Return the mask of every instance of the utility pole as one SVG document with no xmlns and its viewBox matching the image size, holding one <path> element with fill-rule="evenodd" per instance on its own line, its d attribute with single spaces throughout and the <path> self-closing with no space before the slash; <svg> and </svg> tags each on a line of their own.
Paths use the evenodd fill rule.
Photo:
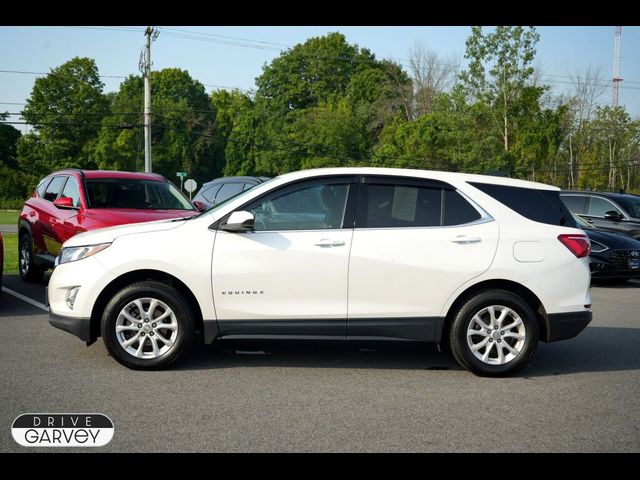
<svg viewBox="0 0 640 480">
<path fill-rule="evenodd" d="M 613 107 L 617 107 L 619 102 L 618 103 L 619 93 L 619 85 L 622 80 L 620 77 L 620 67 L 621 45 L 621 26 L 615 26 L 615 39 L 614 56 L 613 79 L 612 104 Z"/>
<path fill-rule="evenodd" d="M 150 26 L 145 30 L 146 44 L 145 48 L 141 54 L 139 63 L 139 67 L 144 76 L 144 129 L 145 151 L 145 172 L 152 172 L 151 145 L 151 88 L 150 83 L 151 61 L 151 42 L 156 39 L 159 33 L 155 27 Z"/>
</svg>

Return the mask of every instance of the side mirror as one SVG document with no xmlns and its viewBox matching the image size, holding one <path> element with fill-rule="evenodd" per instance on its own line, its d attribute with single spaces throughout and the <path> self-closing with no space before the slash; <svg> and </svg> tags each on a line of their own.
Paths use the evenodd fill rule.
<svg viewBox="0 0 640 480">
<path fill-rule="evenodd" d="M 255 219 L 253 214 L 249 212 L 245 211 L 234 211 L 229 217 L 226 223 L 220 227 L 223 230 L 231 232 L 245 232 L 254 230 L 254 225 Z"/>
<path fill-rule="evenodd" d="M 78 209 L 74 205 L 73 199 L 69 197 L 61 197 L 54 200 L 53 205 L 61 209 Z"/>
<path fill-rule="evenodd" d="M 623 218 L 622 216 L 619 212 L 613 210 L 605 212 L 604 217 L 605 219 L 613 221 L 619 222 L 624 219 Z"/>
<path fill-rule="evenodd" d="M 196 209 L 201 212 L 207 209 L 208 207 L 206 203 L 196 200 L 192 202 Z"/>
</svg>

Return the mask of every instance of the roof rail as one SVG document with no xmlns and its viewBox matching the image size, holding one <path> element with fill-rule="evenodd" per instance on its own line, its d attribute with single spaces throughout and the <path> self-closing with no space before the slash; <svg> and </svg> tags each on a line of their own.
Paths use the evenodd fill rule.
<svg viewBox="0 0 640 480">
<path fill-rule="evenodd" d="M 71 171 L 79 173 L 83 178 L 85 177 L 84 172 L 84 171 L 78 168 L 66 168 L 51 172 L 54 173 L 59 173 Z"/>
</svg>

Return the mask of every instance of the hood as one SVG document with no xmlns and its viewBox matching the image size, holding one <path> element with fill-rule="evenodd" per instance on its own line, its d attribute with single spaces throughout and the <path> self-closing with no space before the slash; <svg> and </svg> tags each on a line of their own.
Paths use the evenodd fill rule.
<svg viewBox="0 0 640 480">
<path fill-rule="evenodd" d="M 584 232 L 588 235 L 591 240 L 594 240 L 612 249 L 633 249 L 640 250 L 640 242 L 630 236 L 623 234 L 593 229 L 586 229 L 585 227 Z"/>
<path fill-rule="evenodd" d="M 104 225 L 105 227 L 126 224 L 155 221 L 159 220 L 179 218 L 197 215 L 199 211 L 181 210 L 152 210 L 130 209 L 110 209 L 106 208 L 104 209 L 90 209 L 85 211 L 84 215 L 89 218 Z"/>
<path fill-rule="evenodd" d="M 129 224 L 111 227 L 97 229 L 81 233 L 72 237 L 63 244 L 63 248 L 113 242 L 116 238 L 126 235 L 141 233 L 155 232 L 169 230 L 182 226 L 186 220 L 174 219 L 149 222 Z"/>
</svg>

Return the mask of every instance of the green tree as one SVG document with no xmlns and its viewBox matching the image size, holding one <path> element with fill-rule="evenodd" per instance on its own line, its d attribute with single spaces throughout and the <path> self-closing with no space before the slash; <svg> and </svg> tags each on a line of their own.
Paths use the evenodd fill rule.
<svg viewBox="0 0 640 480">
<path fill-rule="evenodd" d="M 152 116 L 152 169 L 172 180 L 177 171 L 186 171 L 200 183 L 209 179 L 216 171 L 212 156 L 214 114 L 203 84 L 191 78 L 187 71 L 174 68 L 151 72 Z M 144 84 L 142 76 L 132 75 L 123 81 L 118 92 L 111 97 L 112 115 L 105 118 L 96 141 L 92 145 L 94 158 L 99 168 L 126 170 L 142 170 L 144 165 L 142 117 L 144 100 Z M 130 129 L 121 129 L 124 124 L 132 125 Z"/>
<path fill-rule="evenodd" d="M 468 69 L 463 71 L 460 77 L 472 101 L 482 101 L 493 109 L 496 130 L 502 138 L 505 153 L 509 152 L 512 122 L 510 115 L 512 104 L 517 102 L 534 71 L 531 65 L 534 59 L 539 35 L 533 27 L 526 29 L 524 27 L 498 26 L 493 33 L 483 33 L 482 27 L 472 27 L 472 33 L 466 42 L 466 57 L 469 61 Z"/>
<path fill-rule="evenodd" d="M 312 38 L 284 53 L 263 68 L 263 73 L 255 80 L 258 87 L 252 108 L 243 112 L 238 118 L 227 144 L 225 174 L 253 174 L 272 175 L 299 169 L 319 166 L 368 162 L 383 127 L 401 113 L 403 108 L 402 87 L 410 86 L 410 80 L 398 65 L 387 61 L 378 61 L 370 51 L 348 43 L 341 33 L 332 33 L 322 37 Z"/>
<path fill-rule="evenodd" d="M 211 97 L 211 104 L 214 111 L 215 118 L 214 123 L 214 138 L 212 154 L 212 165 L 211 178 L 222 176 L 227 163 L 227 159 L 226 154 L 228 141 L 241 116 L 247 113 L 253 106 L 253 102 L 249 96 L 237 90 L 229 91 L 225 90 L 213 91 Z"/>
<path fill-rule="evenodd" d="M 34 132 L 22 137 L 18 144 L 18 162 L 23 170 L 40 176 L 61 167 L 78 167 L 91 168 L 95 166 L 93 159 L 84 146 L 96 137 L 103 118 L 109 114 L 109 103 L 103 92 L 104 85 L 100 80 L 97 67 L 93 59 L 76 57 L 50 71 L 49 75 L 35 79 L 31 95 L 22 113 L 24 119 L 34 127 Z"/>
<path fill-rule="evenodd" d="M 17 148 L 17 142 L 21 136 L 21 132 L 10 124 L 4 124 L 0 123 L 0 164 L 12 168 L 17 168 L 18 166 L 16 158 Z M 0 113 L 0 122 L 8 121 L 9 116 L 5 113 Z"/>
<path fill-rule="evenodd" d="M 0 123 L 0 199 L 23 199 L 26 194 L 27 196 L 28 180 L 23 172 L 19 171 L 19 167 L 17 163 L 17 143 L 21 136 L 21 132 L 11 125 Z M 0 113 L 0 122 L 4 122 L 9 118 L 8 114 Z"/>
</svg>

